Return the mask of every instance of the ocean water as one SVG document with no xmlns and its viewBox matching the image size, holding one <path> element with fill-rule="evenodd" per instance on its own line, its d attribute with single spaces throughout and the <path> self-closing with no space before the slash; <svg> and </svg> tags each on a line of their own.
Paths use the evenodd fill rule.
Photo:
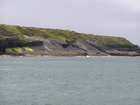
<svg viewBox="0 0 140 105">
<path fill-rule="evenodd" d="M 140 57 L 0 57 L 0 105 L 140 105 Z"/>
</svg>

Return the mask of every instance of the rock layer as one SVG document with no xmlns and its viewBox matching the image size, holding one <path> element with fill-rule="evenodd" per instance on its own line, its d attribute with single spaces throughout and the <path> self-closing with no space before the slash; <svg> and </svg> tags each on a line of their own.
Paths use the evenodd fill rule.
<svg viewBox="0 0 140 105">
<path fill-rule="evenodd" d="M 131 46 L 125 45 L 123 46 L 110 44 L 106 45 L 99 43 L 97 43 L 93 41 L 86 40 L 76 39 L 73 41 L 72 42 L 55 39 L 49 38 L 41 38 L 35 37 L 37 38 L 24 36 L 26 37 L 27 42 L 19 42 L 16 37 L 12 37 L 6 38 L 0 40 L 0 50 L 1 54 L 7 54 L 6 50 L 4 50 L 8 47 L 19 47 L 28 46 L 34 50 L 34 52 L 30 53 L 24 53 L 23 55 L 29 56 L 34 55 L 44 55 L 61 56 L 88 56 L 86 55 L 93 56 L 105 56 L 109 55 L 122 56 L 139 56 L 140 54 L 140 50 L 139 46 L 135 45 L 129 45 Z M 13 54 L 12 52 L 11 55 Z M 10 54 L 9 52 L 8 54 Z"/>
<path fill-rule="evenodd" d="M 43 55 L 62 56 L 88 56 L 86 55 L 93 56 L 105 56 L 109 55 L 122 56 L 139 56 L 140 54 L 140 47 L 137 45 L 135 45 L 130 42 L 126 39 L 121 37 L 105 36 L 102 36 L 91 34 L 78 33 L 73 31 L 57 29 L 48 29 L 44 28 L 26 27 L 18 26 L 6 25 L 0 25 L 0 54 L 23 55 L 30 56 Z M 33 49 L 35 51 L 28 52 Z M 25 51 L 20 51 L 23 50 Z"/>
</svg>

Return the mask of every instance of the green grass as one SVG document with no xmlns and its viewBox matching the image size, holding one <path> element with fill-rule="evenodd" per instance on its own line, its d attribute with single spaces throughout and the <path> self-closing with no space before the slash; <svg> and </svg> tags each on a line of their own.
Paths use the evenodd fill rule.
<svg viewBox="0 0 140 105">
<path fill-rule="evenodd" d="M 15 36 L 19 39 L 18 40 L 22 42 L 23 41 L 24 41 L 23 35 L 16 27 L 16 26 L 2 25 L 0 25 L 0 30 L 2 31 L 3 30 L 8 32 L 8 34 L 9 32 L 11 36 Z"/>
<path fill-rule="evenodd" d="M 113 44 L 126 45 L 131 45 L 133 44 L 124 38 L 120 37 L 106 36 L 95 36 L 95 39 L 100 41 L 104 44 Z"/>
<path fill-rule="evenodd" d="M 118 37 L 106 36 L 102 36 L 90 34 L 89 36 L 89 34 L 79 33 L 73 31 L 57 29 L 47 29 L 43 28 L 27 27 L 15 26 L 9 25 L 5 25 L 1 24 L 0 27 L 0 38 L 4 36 L 7 36 L 7 32 L 8 34 L 8 35 L 12 36 L 16 36 L 20 42 L 21 42 L 25 41 L 24 36 L 24 35 L 33 36 L 37 36 L 45 38 L 52 38 L 62 40 L 72 41 L 76 39 L 88 40 L 98 42 L 105 44 L 114 44 L 127 45 L 131 45 L 133 44 L 129 42 L 129 41 L 124 38 Z M 6 34 L 3 34 L 4 33 Z"/>
<path fill-rule="evenodd" d="M 62 40 L 74 41 L 72 40 L 79 38 L 84 40 L 88 40 L 90 39 L 89 35 L 79 33 L 72 31 L 67 30 L 55 29 L 45 29 L 41 28 L 27 27 L 14 26 L 10 25 L 0 25 L 0 29 L 4 31 L 8 31 L 6 32 L 10 33 L 11 36 L 15 36 L 19 38 L 18 39 L 21 41 L 22 41 L 26 40 L 24 39 L 24 35 L 33 36 L 38 36 L 46 38 L 52 38 Z"/>
</svg>

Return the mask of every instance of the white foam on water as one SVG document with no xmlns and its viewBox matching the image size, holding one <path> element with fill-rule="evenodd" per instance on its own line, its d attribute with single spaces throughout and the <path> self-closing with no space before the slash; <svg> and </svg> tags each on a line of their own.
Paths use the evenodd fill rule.
<svg viewBox="0 0 140 105">
<path fill-rule="evenodd" d="M 0 71 L 13 71 L 15 69 L 0 69 Z"/>
</svg>

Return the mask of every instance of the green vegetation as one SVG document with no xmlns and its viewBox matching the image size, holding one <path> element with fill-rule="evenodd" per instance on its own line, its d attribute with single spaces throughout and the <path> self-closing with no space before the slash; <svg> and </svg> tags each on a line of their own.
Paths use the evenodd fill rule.
<svg viewBox="0 0 140 105">
<path fill-rule="evenodd" d="M 18 40 L 22 42 L 23 41 L 24 41 L 23 35 L 16 27 L 16 26 L 2 25 L 0 25 L 0 32 L 3 32 L 1 31 L 5 32 L 6 30 L 7 34 L 8 32 L 10 36 L 17 36 Z"/>
<path fill-rule="evenodd" d="M 34 52 L 34 50 L 26 46 L 27 47 L 23 47 L 24 50 L 28 52 Z"/>
<path fill-rule="evenodd" d="M 10 47 L 6 48 L 6 52 L 8 53 L 12 53 L 15 52 L 19 54 L 23 54 L 23 50 L 25 52 L 31 52 L 31 53 L 35 51 L 31 48 L 26 46 L 27 47 L 14 47 L 8 48 Z"/>
<path fill-rule="evenodd" d="M 132 45 L 129 41 L 124 38 L 119 37 L 107 36 L 95 36 L 95 39 L 100 41 L 104 44 L 114 44 L 127 45 Z"/>
<path fill-rule="evenodd" d="M 3 35 L 0 34 L 0 38 L 3 38 Z"/>
<path fill-rule="evenodd" d="M 40 28 L 28 27 L 24 27 L 8 25 L 2 25 L 4 24 L 0 25 L 0 38 L 8 35 L 11 36 L 16 36 L 20 42 L 21 42 L 25 41 L 24 36 L 24 35 L 31 36 L 37 36 L 45 38 L 52 38 L 62 40 L 72 41 L 76 39 L 89 40 L 102 43 L 105 44 L 113 44 L 128 45 L 132 45 L 129 41 L 124 38 L 119 37 L 105 36 L 101 36 L 90 34 L 91 35 L 87 34 L 79 33 L 73 31 L 57 29 L 50 29 Z M 17 50 L 21 53 L 22 50 Z M 25 50 L 27 50 L 26 47 Z"/>
<path fill-rule="evenodd" d="M 13 48 L 6 48 L 6 52 L 10 52 L 9 53 L 13 52 L 12 49 Z"/>
<path fill-rule="evenodd" d="M 17 47 L 15 48 L 11 48 L 19 54 L 23 54 L 23 50 L 22 52 L 23 49 L 21 47 Z"/>
</svg>

